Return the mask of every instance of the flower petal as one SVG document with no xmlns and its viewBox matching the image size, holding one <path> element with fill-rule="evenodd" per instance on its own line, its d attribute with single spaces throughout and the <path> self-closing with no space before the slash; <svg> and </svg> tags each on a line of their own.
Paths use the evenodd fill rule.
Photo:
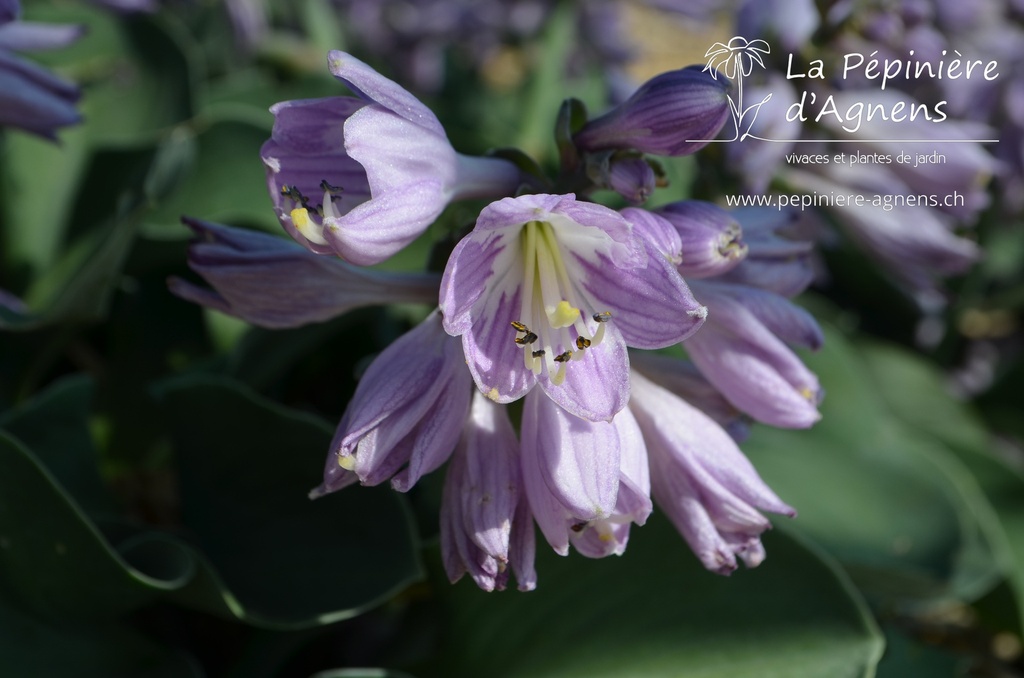
<svg viewBox="0 0 1024 678">
<path fill-rule="evenodd" d="M 396 83 L 382 75 L 352 55 L 339 51 L 331 51 L 328 55 L 329 69 L 334 76 L 342 80 L 360 96 L 375 103 L 424 128 L 444 136 L 443 128 L 435 115 L 413 95 Z"/>
</svg>

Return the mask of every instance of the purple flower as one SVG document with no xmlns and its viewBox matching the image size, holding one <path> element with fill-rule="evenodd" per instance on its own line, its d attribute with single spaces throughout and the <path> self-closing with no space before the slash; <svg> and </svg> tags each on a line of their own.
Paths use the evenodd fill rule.
<svg viewBox="0 0 1024 678">
<path fill-rule="evenodd" d="M 46 69 L 17 56 L 12 52 L 47 50 L 66 46 L 81 37 L 83 30 L 79 26 L 45 24 L 19 21 L 20 5 L 16 0 L 3 0 L 0 10 L 0 126 L 13 126 L 55 141 L 57 128 L 81 122 L 81 116 L 74 107 L 81 93 L 75 85 L 54 75 Z"/>
<path fill-rule="evenodd" d="M 680 273 L 687 278 L 702 278 L 720 275 L 737 266 L 747 254 L 747 247 L 742 238 L 742 229 L 731 213 L 711 203 L 693 200 L 670 203 L 658 209 L 657 213 L 671 224 L 679 232 L 681 249 L 681 261 L 678 266 Z"/>
<path fill-rule="evenodd" d="M 518 185 L 521 177 L 514 165 L 500 159 L 470 157 L 455 153 L 435 115 L 405 90 L 350 55 L 336 51 L 329 54 L 330 70 L 359 96 L 284 102 L 274 105 L 275 124 L 272 136 L 261 151 L 275 208 L 285 229 L 314 252 L 332 252 L 357 265 L 371 265 L 387 259 L 418 237 L 452 200 L 510 194 Z"/>
<path fill-rule="evenodd" d="M 421 476 L 436 469 L 447 460 L 458 440 L 469 411 L 472 390 L 459 343 L 443 332 L 438 312 L 434 314 L 391 344 L 373 361 L 360 381 L 336 431 L 326 465 L 323 484 L 312 493 L 317 496 L 331 492 L 358 481 L 365 485 L 376 485 L 392 477 L 392 487 L 404 492 L 411 488 Z"/>
<path fill-rule="evenodd" d="M 321 257 L 285 239 L 254 231 L 185 218 L 184 222 L 195 231 L 197 238 L 189 247 L 189 266 L 206 280 L 214 289 L 203 288 L 178 278 L 171 278 L 169 284 L 171 291 L 182 298 L 241 318 L 256 325 L 273 328 L 292 327 L 326 320 L 362 306 L 407 302 L 433 303 L 436 299 L 438 276 L 423 274 L 398 274 L 357 268 L 332 257 Z"/>
<path fill-rule="evenodd" d="M 650 461 L 653 493 L 658 506 L 665 511 L 705 567 L 720 574 L 728 574 L 736 569 L 737 556 L 749 567 L 760 565 L 765 555 L 759 535 L 772 525 L 759 511 L 768 511 L 792 517 L 796 512 L 780 500 L 762 480 L 731 438 L 709 417 L 682 399 L 634 373 L 630 408 L 643 435 Z"/>
<path fill-rule="evenodd" d="M 749 433 L 749 419 L 732 404 L 700 372 L 692 362 L 653 352 L 638 352 L 631 356 L 631 365 L 634 375 L 638 372 L 648 379 L 661 386 L 700 410 L 721 426 L 737 441 L 743 441 Z"/>
<path fill-rule="evenodd" d="M 814 246 L 810 236 L 804 237 L 795 231 L 801 216 L 796 211 L 782 211 L 772 208 L 747 207 L 732 210 L 731 214 L 741 225 L 744 241 L 748 248 L 747 257 L 738 265 L 719 279 L 724 282 L 729 282 L 755 287 L 787 297 L 792 297 L 804 291 L 814 279 L 815 273 L 811 259 Z"/>
<path fill-rule="evenodd" d="M 515 573 L 519 590 L 533 590 L 537 584 L 534 566 L 535 540 L 533 523 L 522 485 L 516 436 L 505 408 L 475 393 L 467 422 L 448 467 L 444 486 L 440 518 L 440 535 L 443 564 L 450 581 L 455 584 L 467 571 L 478 586 L 488 591 L 505 589 L 511 568 Z"/>
<path fill-rule="evenodd" d="M 586 151 L 613 149 L 633 149 L 646 153 L 669 156 L 685 155 L 696 152 L 714 138 L 730 116 L 728 95 L 730 84 L 702 71 L 700 67 L 690 67 L 659 75 L 646 82 L 624 103 L 600 117 L 588 122 L 574 137 L 577 146 Z"/>
<path fill-rule="evenodd" d="M 686 342 L 685 347 L 702 374 L 737 408 L 759 421 L 775 426 L 787 428 L 807 428 L 821 418 L 816 407 L 822 395 L 817 378 L 788 347 L 786 343 L 812 348 L 818 348 L 823 340 L 820 329 L 812 316 L 779 295 L 755 288 L 726 283 L 699 281 L 693 283 L 694 292 L 708 307 L 708 317 L 703 327 Z"/>
<path fill-rule="evenodd" d="M 583 555 L 595 558 L 622 553 L 626 547 L 631 522 L 642 526 L 652 510 L 646 453 L 640 431 L 628 409 L 618 413 L 611 422 L 591 422 L 571 415 L 536 390 L 525 398 L 522 422 L 522 468 L 523 480 L 532 513 L 547 541 L 558 554 L 566 556 L 570 542 Z"/>
<path fill-rule="evenodd" d="M 607 179 L 607 187 L 618 193 L 632 204 L 639 204 L 645 202 L 655 189 L 656 179 L 654 171 L 649 163 L 641 157 L 625 157 L 612 160 L 609 167 Z"/>
<path fill-rule="evenodd" d="M 649 256 L 645 239 L 633 234 L 631 225 L 622 215 L 599 205 L 576 201 L 573 195 L 525 195 L 492 203 L 481 212 L 473 231 L 457 245 L 448 262 L 441 285 L 440 304 L 446 330 L 454 336 L 461 336 L 468 365 L 480 391 L 497 402 L 506 403 L 522 398 L 538 382 L 548 396 L 571 413 L 588 420 L 609 420 L 624 407 L 629 394 L 627 345 L 640 348 L 660 348 L 680 341 L 698 329 L 705 313 L 669 261 L 656 254 Z"/>
</svg>

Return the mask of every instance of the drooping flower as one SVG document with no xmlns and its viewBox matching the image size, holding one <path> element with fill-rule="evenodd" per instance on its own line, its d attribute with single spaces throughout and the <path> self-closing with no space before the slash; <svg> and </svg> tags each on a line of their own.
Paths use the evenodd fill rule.
<svg viewBox="0 0 1024 678">
<path fill-rule="evenodd" d="M 532 590 L 537 584 L 533 565 L 535 546 L 533 522 L 522 484 L 516 435 L 505 408 L 490 401 L 477 392 L 474 396 L 468 420 L 447 469 L 440 516 L 440 534 L 442 558 L 447 575 L 453 584 L 468 572 L 479 587 L 488 591 L 505 589 L 511 571 L 515 573 L 519 590 Z"/>
<path fill-rule="evenodd" d="M 640 348 L 659 348 L 673 344 L 694 333 L 706 314 L 670 262 L 655 253 L 649 257 L 647 241 L 633 233 L 631 224 L 620 214 L 599 205 L 576 201 L 573 195 L 526 195 L 494 202 L 482 211 L 472 232 L 457 245 L 448 262 L 441 285 L 440 304 L 446 330 L 454 336 L 461 336 L 467 362 L 479 389 L 497 402 L 507 403 L 523 397 L 537 382 L 556 403 L 575 415 L 589 420 L 610 420 L 625 404 L 629 394 L 627 345 Z"/>
<path fill-rule="evenodd" d="M 684 344 L 688 353 L 701 372 L 735 407 L 761 422 L 784 428 L 807 428 L 821 418 L 817 408 L 822 392 L 817 378 L 789 348 L 787 343 L 809 348 L 819 348 L 823 340 L 821 331 L 813 317 L 784 297 L 751 287 L 722 282 L 693 281 L 694 292 L 709 309 L 707 323 Z"/>
<path fill-rule="evenodd" d="M 647 81 L 623 103 L 605 114 L 587 123 L 574 137 L 575 144 L 582 150 L 631 149 L 656 155 L 675 156 L 694 153 L 716 136 L 730 116 L 728 94 L 730 84 L 705 73 L 698 67 L 690 67 L 658 75 Z"/>
<path fill-rule="evenodd" d="M 459 344 L 442 330 L 439 314 L 435 311 L 425 320 L 391 344 L 373 361 L 360 381 L 336 431 L 326 465 L 323 484 L 312 493 L 317 496 L 336 490 L 358 481 L 365 485 L 375 485 L 391 478 L 394 489 L 407 491 L 425 474 L 435 470 L 447 460 L 458 440 L 469 411 L 472 388 Z"/>
<path fill-rule="evenodd" d="M 283 102 L 274 106 L 275 123 L 271 138 L 261 151 L 275 208 L 284 228 L 309 249 L 321 253 L 332 252 L 357 265 L 371 265 L 387 259 L 419 236 L 452 200 L 508 195 L 520 184 L 518 168 L 503 159 L 463 156 L 453 149 L 435 115 L 407 91 L 349 54 L 333 51 L 328 59 L 331 72 L 359 96 Z"/>
<path fill-rule="evenodd" d="M 766 556 L 759 535 L 772 525 L 759 511 L 767 511 L 793 517 L 796 512 L 780 500 L 763 481 L 729 435 L 705 414 L 677 396 L 634 372 L 633 393 L 629 408 L 642 432 L 650 461 L 653 495 L 659 507 L 664 510 L 706 568 L 720 574 L 728 574 L 737 568 L 737 556 L 750 568 L 759 565 Z"/>
<path fill-rule="evenodd" d="M 721 275 L 736 267 L 747 255 L 747 247 L 742 238 L 742 229 L 731 213 L 711 203 L 694 200 L 685 200 L 665 205 L 657 210 L 657 214 L 667 220 L 679 233 L 681 245 L 679 271 L 686 278 L 703 278 Z"/>
<path fill-rule="evenodd" d="M 439 277 L 429 274 L 398 274 L 355 267 L 335 258 L 319 256 L 285 239 L 254 231 L 185 218 L 183 222 L 195 231 L 198 239 L 189 246 L 189 266 L 206 280 L 214 289 L 203 288 L 178 278 L 171 278 L 169 284 L 171 291 L 182 298 L 236 316 L 256 325 L 272 328 L 294 327 L 330 319 L 355 308 L 371 305 L 408 302 L 434 303 Z"/>
<path fill-rule="evenodd" d="M 54 141 L 58 128 L 81 122 L 81 117 L 75 107 L 80 94 L 78 87 L 72 83 L 58 77 L 44 68 L 15 55 L 14 51 L 40 51 L 63 47 L 77 40 L 83 33 L 81 26 L 48 24 L 20 21 L 20 3 L 16 0 L 4 0 L 0 5 L 0 126 L 16 127 Z"/>
<path fill-rule="evenodd" d="M 548 542 L 557 553 L 566 556 L 570 543 L 583 555 L 594 558 L 621 553 L 625 550 L 631 524 L 643 525 L 651 512 L 650 481 L 644 444 L 635 420 L 628 409 L 621 410 L 610 422 L 590 422 L 571 415 L 536 390 L 527 396 L 524 403 L 521 440 L 523 482 L 533 515 Z"/>
</svg>

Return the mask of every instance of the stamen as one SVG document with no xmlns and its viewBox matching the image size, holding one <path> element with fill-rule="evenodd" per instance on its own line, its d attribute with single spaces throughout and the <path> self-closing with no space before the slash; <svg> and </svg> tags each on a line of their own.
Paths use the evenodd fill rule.
<svg viewBox="0 0 1024 678">
<path fill-rule="evenodd" d="M 517 321 L 512 321 L 511 324 L 518 332 L 529 332 L 528 327 L 524 323 Z"/>
<path fill-rule="evenodd" d="M 577 348 L 581 351 L 591 346 L 591 340 L 583 336 L 578 336 L 576 340 L 576 344 Z"/>
<path fill-rule="evenodd" d="M 355 455 L 338 455 L 338 462 L 339 466 L 349 471 L 354 471 L 356 463 Z"/>
<path fill-rule="evenodd" d="M 532 352 L 532 356 L 535 358 L 543 357 L 546 353 L 546 351 L 542 349 L 538 350 L 536 350 Z"/>
<path fill-rule="evenodd" d="M 307 208 L 306 207 L 292 209 L 290 214 L 293 224 L 300 233 L 304 237 L 311 242 L 321 245 L 328 245 L 327 241 L 322 237 L 322 228 L 311 219 Z"/>
<path fill-rule="evenodd" d="M 515 338 L 515 343 L 520 345 L 531 344 L 538 340 L 538 335 L 532 332 L 527 332 L 525 336 Z"/>
<path fill-rule="evenodd" d="M 592 315 L 593 320 L 598 323 L 605 323 L 610 321 L 612 315 L 610 311 L 603 311 L 605 312 L 596 313 Z"/>
<path fill-rule="evenodd" d="M 559 363 L 563 363 L 567 362 L 572 359 L 573 355 L 573 351 L 568 350 L 554 357 L 554 361 Z"/>
<path fill-rule="evenodd" d="M 325 192 L 333 195 L 339 193 L 343 190 L 341 186 L 335 186 L 331 184 L 325 179 L 323 179 L 320 184 L 320 188 L 322 188 Z"/>
</svg>

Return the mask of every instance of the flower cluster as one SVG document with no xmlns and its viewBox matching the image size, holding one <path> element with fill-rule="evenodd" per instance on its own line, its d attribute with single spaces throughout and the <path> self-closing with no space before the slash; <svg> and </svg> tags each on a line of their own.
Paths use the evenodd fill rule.
<svg viewBox="0 0 1024 678">
<path fill-rule="evenodd" d="M 455 152 L 436 116 L 409 93 L 346 53 L 331 52 L 328 66 L 356 96 L 279 103 L 272 109 L 276 124 L 261 153 L 281 226 L 300 244 L 189 220 L 200 237 L 191 247 L 189 263 L 214 289 L 174 280 L 171 289 L 188 299 L 272 328 L 315 322 L 360 305 L 406 301 L 436 303 L 438 309 L 384 350 L 369 366 L 338 426 L 315 497 L 358 483 L 406 490 L 448 462 L 440 516 L 443 563 L 453 582 L 467 573 L 484 590 L 505 589 L 512 574 L 523 591 L 536 586 L 534 523 L 553 550 L 565 555 L 571 546 L 589 558 L 624 553 L 632 524 L 643 525 L 657 502 L 708 569 L 727 575 L 740 561 L 755 567 L 765 556 L 759 535 L 771 526 L 761 511 L 795 515 L 766 485 L 736 445 L 751 419 L 780 427 L 808 427 L 818 419 L 819 383 L 789 346 L 818 347 L 822 336 L 813 318 L 788 300 L 810 283 L 810 244 L 791 236 L 789 214 L 756 210 L 728 211 L 706 202 L 682 201 L 651 210 L 633 206 L 618 211 L 589 200 L 592 191 L 609 187 L 638 204 L 654 189 L 649 154 L 675 155 L 695 152 L 718 133 L 729 116 L 727 83 L 697 68 L 658 75 L 618 108 L 590 121 L 569 115 L 561 126 L 562 172 L 553 181 L 498 157 L 470 157 Z M 471 197 L 490 200 L 452 250 L 442 273 L 401 277 L 362 267 L 385 260 L 421 235 L 451 202 Z M 649 352 L 682 345 L 690 360 Z"/>
</svg>

